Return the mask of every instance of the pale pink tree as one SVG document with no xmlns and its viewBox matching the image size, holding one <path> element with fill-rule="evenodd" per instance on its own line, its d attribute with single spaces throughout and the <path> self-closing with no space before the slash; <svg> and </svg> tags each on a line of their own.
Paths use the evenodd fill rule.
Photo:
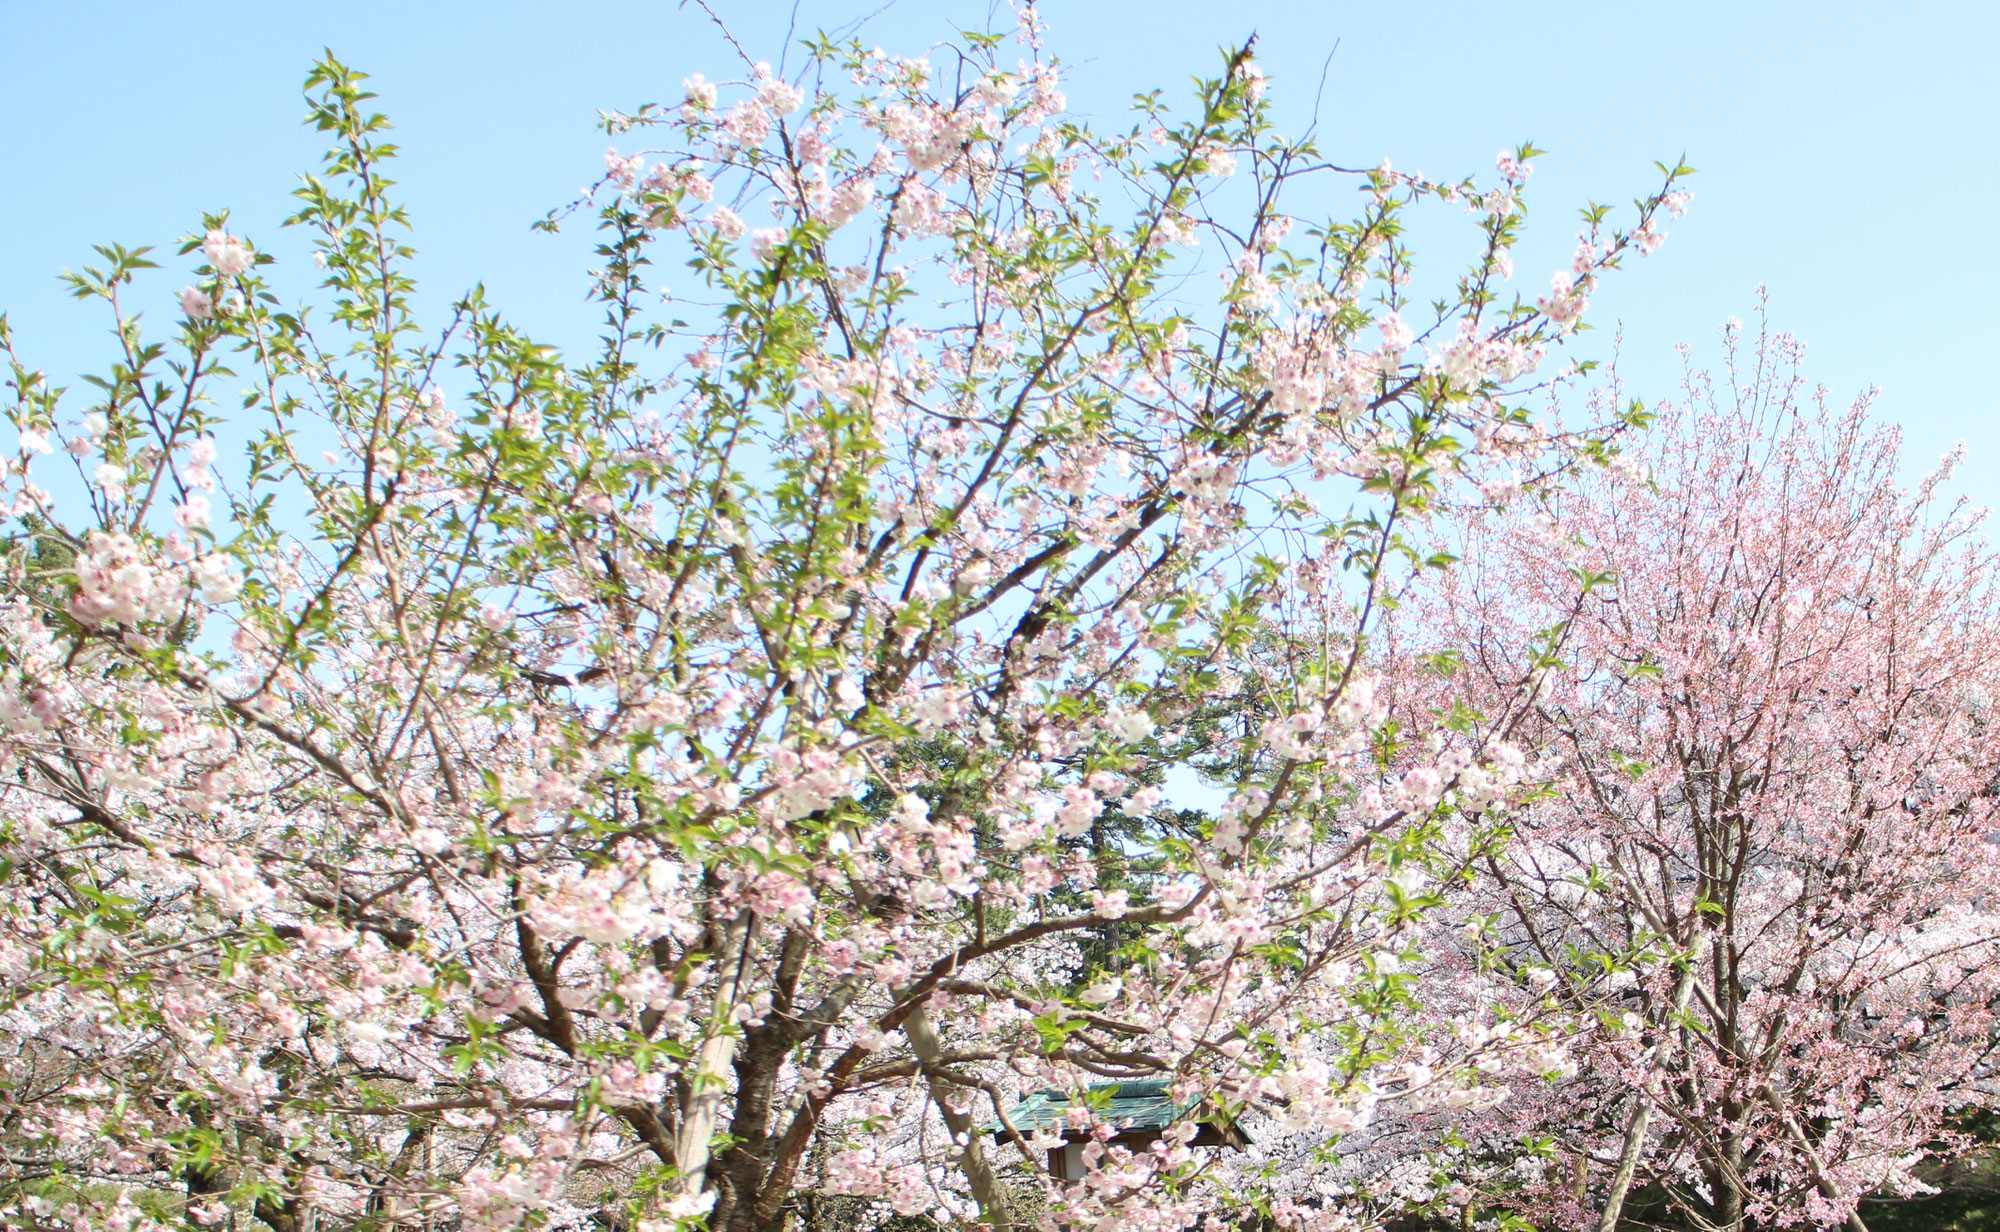
<svg viewBox="0 0 2000 1232">
<path fill-rule="evenodd" d="M 1583 1068 L 1573 1081 L 1508 1105 L 1555 1142 L 1556 1159 L 1518 1200 L 1569 1225 L 1612 1229 L 1635 1186 L 1702 1227 L 1863 1225 L 1862 1199 L 1918 1189 L 1911 1167 L 1946 1143 L 1952 1111 L 1989 1101 L 1995 997 L 2000 995 L 2000 731 L 1993 708 L 2000 653 L 1994 558 L 1971 511 L 1939 496 L 1952 462 L 1906 491 L 1897 432 L 1869 419 L 1866 398 L 1841 411 L 1804 385 L 1797 342 L 1763 330 L 1747 341 L 1732 322 L 1720 375 L 1691 371 L 1684 393 L 1609 467 L 1585 469 L 1472 536 L 1468 563 L 1441 584 L 1435 636 L 1464 655 L 1455 681 L 1487 690 L 1481 723 L 1556 760 L 1541 800 L 1519 811 L 1511 844 L 1482 853 L 1462 899 L 1475 941 L 1458 959 L 1465 976 L 1575 1015 Z"/>
</svg>

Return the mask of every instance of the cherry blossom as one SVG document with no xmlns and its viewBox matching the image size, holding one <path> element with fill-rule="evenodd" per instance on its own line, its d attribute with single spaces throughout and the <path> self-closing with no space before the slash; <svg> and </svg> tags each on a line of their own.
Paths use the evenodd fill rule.
<svg viewBox="0 0 2000 1232">
<path fill-rule="evenodd" d="M 618 1226 L 763 1232 L 812 1202 L 1005 1226 L 1180 1230 L 1256 1217 L 1329 1230 L 1456 1190 L 1402 1166 L 1349 1176 L 1340 1144 L 1370 1133 L 1441 1150 L 1454 1121 L 1582 1072 L 1573 1014 L 1432 977 L 1464 954 L 1430 944 L 1452 889 L 1498 846 L 1552 772 L 1538 748 L 1455 715 L 1394 619 L 1486 486 L 1602 456 L 1629 427 L 1621 410 L 1565 427 L 1536 413 L 1537 369 L 1575 337 L 1586 291 L 1639 248 L 1685 171 L 1668 172 L 1621 231 L 1602 217 L 1541 309 L 1488 285 L 1521 231 L 1521 148 L 1495 184 L 1341 170 L 1277 132 L 1250 47 L 1234 51 L 1180 112 L 1148 97 L 1127 136 L 1073 118 L 1030 10 L 1021 30 L 926 60 L 828 42 L 806 71 L 688 77 L 679 103 L 611 116 L 615 147 L 582 210 L 597 219 L 603 351 L 565 358 L 473 293 L 433 322 L 415 300 L 416 259 L 362 75 L 328 58 L 308 76 L 309 118 L 334 146 L 296 198 L 317 261 L 303 286 L 217 214 L 182 245 L 202 284 L 156 349 L 122 305 L 151 262 L 120 249 L 73 284 L 116 318 L 115 378 L 62 396 L 0 335 L 22 453 L 0 472 L 12 585 L 0 610 L 0 1088 L 6 1094 L 0 1218 L 34 1226 L 155 1227 Z M 1095 1082 L 1163 1080 L 1190 1115 L 1249 1125 L 1249 1152 L 1193 1147 L 1194 1120 L 1134 1148 L 1080 1097 Z M 1467 217 L 1479 253 L 1462 279 L 1417 283 L 1402 237 L 1407 212 L 1499 195 Z M 1019 1098 L 1046 1087 L 1070 1093 L 1083 1175 L 1050 1173 L 1056 1131 L 1007 1122 Z M 1465 697 L 1499 714 L 1540 695 L 1541 678 Z M 1910 963 L 1949 963 L 1933 929 L 1897 941 Z M 75 474 L 40 480 L 46 434 L 61 434 Z M 696 284 L 660 316 L 661 276 Z M 1924 1020 L 1940 1057 L 1963 1032 Z"/>
<path fill-rule="evenodd" d="M 1732 323 L 1723 373 L 1690 372 L 1684 397 L 1656 408 L 1661 426 L 1627 444 L 1627 465 L 1589 468 L 1539 495 L 1542 514 L 1516 510 L 1473 531 L 1428 618 L 1487 693 L 1486 719 L 1560 758 L 1541 801 L 1519 810 L 1512 845 L 1492 851 L 1458 898 L 1482 925 L 1458 961 L 1497 998 L 1572 1013 L 1584 1067 L 1552 1093 L 1512 1103 L 1513 1126 L 1553 1134 L 1560 1168 L 1507 1200 L 1546 1225 L 1611 1229 L 1627 1196 L 1645 1186 L 1710 1227 L 1861 1225 L 1856 1206 L 1868 1194 L 1922 1192 L 1912 1166 L 1953 1148 L 1952 1115 L 1990 1103 L 1994 996 L 2000 992 L 2000 915 L 1994 914 L 2000 731 L 1989 720 L 2000 656 L 1994 555 L 1975 534 L 1978 516 L 1938 495 L 1951 463 L 1908 492 L 1899 485 L 1897 434 L 1870 421 L 1866 398 L 1841 411 L 1805 387 L 1796 340 L 1764 330 L 1747 342 Z M 1510 702 L 1526 674 L 1539 680 L 1530 706 Z"/>
</svg>

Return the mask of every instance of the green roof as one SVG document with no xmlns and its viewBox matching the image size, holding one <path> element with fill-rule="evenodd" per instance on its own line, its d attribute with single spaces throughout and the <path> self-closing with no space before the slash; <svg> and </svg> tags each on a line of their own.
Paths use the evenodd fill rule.
<svg viewBox="0 0 2000 1232">
<path fill-rule="evenodd" d="M 1173 1084 L 1165 1079 L 1094 1084 L 1086 1088 L 1080 1101 L 1094 1110 L 1099 1118 L 1120 1132 L 1162 1131 L 1195 1111 L 1200 1099 L 1177 1103 L 1170 1092 Z M 1025 1134 L 1041 1128 L 1059 1128 L 1072 1104 L 1069 1093 L 1046 1088 L 1027 1096 L 1007 1114 L 1015 1130 Z M 997 1121 L 986 1127 L 987 1132 L 1005 1132 Z"/>
</svg>

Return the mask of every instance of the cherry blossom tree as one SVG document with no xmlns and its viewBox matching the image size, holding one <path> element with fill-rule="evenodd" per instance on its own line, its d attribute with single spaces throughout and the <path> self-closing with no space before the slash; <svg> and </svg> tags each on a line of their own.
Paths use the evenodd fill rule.
<svg viewBox="0 0 2000 1232">
<path fill-rule="evenodd" d="M 1532 693 L 1532 701 L 1483 712 L 1508 738 L 1561 756 L 1543 799 L 1517 813 L 1515 841 L 1483 855 L 1464 895 L 1479 969 L 1578 1020 L 1580 1073 L 1539 1100 L 1560 1164 L 1519 1200 L 1567 1226 L 1612 1229 L 1635 1186 L 1703 1228 L 1864 1225 L 1858 1204 L 1870 1194 L 1921 1191 L 1910 1168 L 1952 1148 L 1951 1113 L 1990 1102 L 2000 940 L 1994 843 L 2000 826 L 2000 731 L 1992 709 L 2000 652 L 1994 561 L 1973 512 L 1938 496 L 1954 458 L 1910 492 L 1899 486 L 1897 433 L 1869 421 L 1866 398 L 1839 412 L 1804 386 L 1797 342 L 1765 330 L 1747 342 L 1731 324 L 1722 374 L 1693 373 L 1659 425 L 1609 468 L 1589 468 L 1477 532 L 1430 615 L 1490 699 Z M 1526 1090 L 1508 1112 L 1527 1117 L 1539 1098 Z"/>
<path fill-rule="evenodd" d="M 161 255 L 110 247 L 72 285 L 114 315 L 113 360 L 87 390 L 58 388 L 1 329 L 18 450 L 3 461 L 11 578 L 0 620 L 0 1206 L 18 1227 L 496 1228 L 528 1225 L 765 1230 L 831 1205 L 994 1225 L 1190 1227 L 1211 1214 L 1338 1228 L 1367 1209 L 1298 1185 L 1386 1103 L 1484 1107 L 1509 1075 L 1568 1072 L 1547 1013 L 1493 1003 L 1445 1021 L 1423 1015 L 1413 948 L 1438 883 L 1501 835 L 1528 759 L 1396 702 L 1372 634 L 1466 500 L 1541 468 L 1607 456 L 1622 419 L 1561 432 L 1530 413 L 1597 284 L 1686 203 L 1675 167 L 1624 223 L 1591 208 L 1573 262 L 1541 297 L 1509 290 L 1532 148 L 1504 154 L 1490 183 L 1344 168 L 1275 129 L 1251 47 L 1234 50 L 1181 114 L 1146 96 L 1130 130 L 1101 134 L 1071 118 L 1030 10 L 1020 31 L 903 59 L 822 38 L 794 73 L 747 62 L 736 81 L 687 80 L 682 103 L 615 115 L 604 181 L 547 227 L 595 214 L 603 348 L 575 360 L 523 334 L 474 291 L 439 322 L 419 321 L 407 225 L 362 75 L 328 58 L 307 79 L 309 118 L 333 146 L 290 220 L 317 244 L 320 286 L 285 299 L 273 255 L 216 214 L 180 247 L 179 320 L 156 341 L 133 308 Z M 1133 1152 L 1077 1103 L 1086 1175 L 1057 1181 L 1044 1166 L 1055 1135 L 1007 1120 L 1024 1091 L 1165 1078 L 1185 1103 L 1317 1144 L 1286 1171 L 1189 1146 L 1192 1122 Z M 1476 256 L 1424 309 L 1400 226 L 1417 207 L 1466 215 Z M 1178 797 L 1199 774 L 1222 787 L 1212 808 Z"/>
</svg>

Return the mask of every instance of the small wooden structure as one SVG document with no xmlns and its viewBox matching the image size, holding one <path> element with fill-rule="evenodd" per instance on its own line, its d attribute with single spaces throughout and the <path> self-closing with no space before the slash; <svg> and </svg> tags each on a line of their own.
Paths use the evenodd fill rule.
<svg viewBox="0 0 2000 1232">
<path fill-rule="evenodd" d="M 1251 1141 L 1234 1119 L 1222 1113 L 1208 1100 L 1176 1101 L 1168 1080 L 1144 1080 L 1094 1084 L 1083 1089 L 1076 1102 L 1093 1110 L 1093 1120 L 1110 1125 L 1116 1133 L 1105 1143 L 1142 1151 L 1174 1125 L 1192 1120 L 1198 1124 L 1191 1146 L 1227 1146 L 1242 1151 Z M 1008 1113 L 1007 1120 L 1023 1137 L 1043 1128 L 1061 1132 L 1064 1144 L 1049 1151 L 1049 1172 L 1059 1180 L 1081 1179 L 1085 1171 L 1081 1157 L 1082 1148 L 1092 1137 L 1091 1131 L 1069 1127 L 1068 1114 L 1073 1105 L 1069 1093 L 1047 1088 L 1027 1096 Z M 1000 1144 L 1010 1140 L 1006 1126 L 996 1122 L 986 1127 Z"/>
</svg>

